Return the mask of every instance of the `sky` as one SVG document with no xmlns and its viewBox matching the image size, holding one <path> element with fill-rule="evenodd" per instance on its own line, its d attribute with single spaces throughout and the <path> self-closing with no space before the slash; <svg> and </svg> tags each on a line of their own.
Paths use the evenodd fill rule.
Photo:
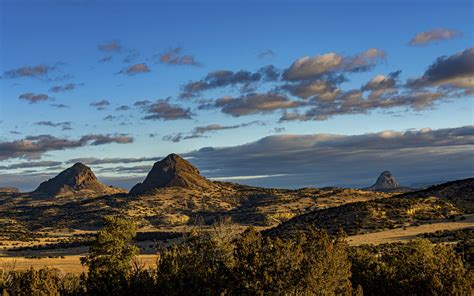
<svg viewBox="0 0 474 296">
<path fill-rule="evenodd" d="M 473 1 L 298 1 L 202 1 L 0 0 L 0 186 L 14 186 L 31 191 L 41 182 L 78 161 L 89 165 L 104 183 L 129 188 L 144 178 L 154 162 L 171 153 L 178 153 L 196 165 L 204 176 L 214 179 L 270 187 L 370 186 L 381 171 L 389 170 L 405 185 L 419 185 L 474 176 L 474 139 L 473 106 L 474 88 Z"/>
</svg>

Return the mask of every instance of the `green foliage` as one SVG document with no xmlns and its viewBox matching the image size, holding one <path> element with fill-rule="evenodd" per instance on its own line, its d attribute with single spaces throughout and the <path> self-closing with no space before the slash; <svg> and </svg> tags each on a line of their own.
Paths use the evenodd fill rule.
<svg viewBox="0 0 474 296">
<path fill-rule="evenodd" d="M 252 230 L 248 230 L 236 242 L 235 256 L 236 265 L 233 272 L 236 291 L 244 291 L 247 295 L 262 294 L 286 294 L 290 293 L 303 294 L 343 294 L 350 293 L 350 263 L 347 256 L 345 243 L 338 239 L 333 241 L 326 232 L 313 229 L 310 231 L 298 234 L 291 239 L 283 240 L 279 238 L 263 237 L 258 233 Z"/>
<path fill-rule="evenodd" d="M 189 236 L 183 243 L 174 245 L 161 249 L 159 253 L 157 273 L 157 284 L 164 295 L 174 295 L 189 294 L 191 290 L 194 295 L 225 294 L 228 289 L 230 284 L 229 280 L 230 269 L 233 265 L 233 251 L 232 236 L 227 233 L 220 227 L 216 227 L 213 232 L 203 233 L 193 232 Z"/>
<path fill-rule="evenodd" d="M 128 288 L 125 295 L 129 296 L 156 295 L 158 287 L 156 285 L 156 270 L 147 269 L 135 258 L 132 263 L 131 272 L 128 279 Z"/>
<path fill-rule="evenodd" d="M 96 239 L 90 247 L 88 256 L 81 258 L 81 263 L 88 266 L 89 270 L 86 281 L 88 294 L 95 295 L 121 295 L 127 288 L 128 280 L 130 276 L 132 258 L 138 254 L 138 247 L 131 244 L 132 240 L 136 234 L 136 225 L 132 221 L 114 216 L 105 217 L 104 227 L 99 231 Z"/>
<path fill-rule="evenodd" d="M 378 295 L 382 294 L 399 295 L 470 295 L 473 280 L 472 273 L 465 268 L 462 261 L 455 253 L 451 247 L 443 245 L 433 245 L 429 241 L 420 239 L 406 244 L 387 245 L 379 247 L 377 251 L 359 248 L 351 254 L 352 266 L 352 281 L 354 285 L 361 285 L 365 295 Z"/>
<path fill-rule="evenodd" d="M 0 291 L 2 292 L 2 296 L 7 295 L 36 296 L 77 295 L 81 295 L 81 288 L 79 285 L 79 277 L 70 274 L 64 275 L 57 269 L 42 269 L 38 270 L 30 269 L 25 271 L 18 271 L 2 272 L 2 281 L 0 281 Z"/>
<path fill-rule="evenodd" d="M 345 243 L 340 240 L 333 241 L 325 232 L 313 230 L 308 233 L 299 235 L 293 239 L 283 240 L 279 238 L 264 237 L 253 229 L 249 230 L 231 240 L 210 234 L 192 235 L 184 243 L 164 248 L 159 259 L 157 275 L 158 285 L 165 295 L 174 295 L 189 294 L 190 290 L 194 295 L 215 295 L 220 294 L 243 295 L 322 294 L 351 294 L 350 271 L 350 263 L 347 256 Z"/>
</svg>

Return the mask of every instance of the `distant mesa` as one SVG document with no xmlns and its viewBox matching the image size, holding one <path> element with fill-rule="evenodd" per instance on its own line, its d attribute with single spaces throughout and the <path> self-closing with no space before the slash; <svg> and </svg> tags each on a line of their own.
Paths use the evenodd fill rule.
<svg viewBox="0 0 474 296">
<path fill-rule="evenodd" d="M 72 196 L 92 196 L 116 194 L 125 192 L 125 190 L 113 187 L 100 183 L 95 175 L 89 167 L 81 163 L 76 163 L 71 167 L 63 171 L 53 178 L 40 184 L 38 188 L 33 193 L 35 194 L 59 197 Z"/>
<path fill-rule="evenodd" d="M 379 176 L 376 181 L 376 183 L 369 187 L 363 189 L 371 191 L 390 192 L 407 192 L 412 190 L 411 188 L 405 187 L 400 185 L 390 171 L 383 171 Z"/>
<path fill-rule="evenodd" d="M 171 154 L 163 159 L 155 163 L 153 167 L 143 182 L 135 185 L 130 191 L 130 195 L 137 195 L 147 193 L 156 189 L 172 187 L 203 189 L 211 189 L 217 187 L 213 182 L 201 176 L 199 170 L 186 160 L 176 154 Z"/>
<path fill-rule="evenodd" d="M 15 187 L 0 187 L 0 193 L 18 193 L 19 191 L 19 189 Z"/>
</svg>

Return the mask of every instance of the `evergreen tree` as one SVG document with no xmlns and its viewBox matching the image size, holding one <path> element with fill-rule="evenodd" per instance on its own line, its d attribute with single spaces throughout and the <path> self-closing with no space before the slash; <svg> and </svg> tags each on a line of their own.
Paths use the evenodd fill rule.
<svg viewBox="0 0 474 296">
<path fill-rule="evenodd" d="M 128 285 L 128 280 L 130 276 L 132 259 L 138 254 L 138 248 L 131 243 L 136 234 L 136 225 L 130 220 L 110 216 L 105 218 L 104 226 L 98 233 L 96 239 L 90 248 L 87 256 L 81 258 L 81 263 L 88 266 L 89 270 L 86 281 L 87 291 L 89 295 L 124 295 Z"/>
</svg>

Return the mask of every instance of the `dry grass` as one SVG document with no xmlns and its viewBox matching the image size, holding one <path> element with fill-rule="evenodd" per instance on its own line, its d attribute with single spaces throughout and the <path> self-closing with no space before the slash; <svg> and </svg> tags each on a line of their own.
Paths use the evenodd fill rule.
<svg viewBox="0 0 474 296">
<path fill-rule="evenodd" d="M 211 223 L 218 217 L 229 216 L 237 223 L 245 225 L 256 225 L 265 226 L 269 224 L 276 225 L 293 217 L 312 210 L 338 206 L 348 203 L 364 201 L 392 196 L 388 194 L 353 189 L 333 188 L 326 188 L 322 189 L 310 188 L 296 190 L 261 188 L 219 182 L 219 186 L 207 191 L 185 188 L 163 188 L 146 195 L 129 197 L 125 195 L 105 196 L 100 196 L 93 198 L 36 198 L 27 194 L 0 194 L 0 215 L 8 224 L 11 232 L 29 230 L 40 231 L 46 229 L 56 230 L 60 228 L 67 229 L 95 230 L 99 228 L 103 217 L 109 215 L 119 215 L 136 219 L 140 227 L 177 227 L 192 225 L 198 221 L 203 220 L 207 223 Z M 27 232 L 22 236 L 28 236 Z"/>
<path fill-rule="evenodd" d="M 21 257 L 0 257 L 0 269 L 11 270 L 23 270 L 31 268 L 39 269 L 44 268 L 56 268 L 66 273 L 72 273 L 79 274 L 87 271 L 87 267 L 81 265 L 80 260 L 81 256 L 77 255 L 71 255 L 69 256 L 64 256 L 64 258 L 45 258 L 37 259 Z M 145 266 L 151 268 L 156 268 L 156 262 L 157 256 L 153 254 L 148 254 L 146 255 L 139 255 L 137 260 Z"/>
<path fill-rule="evenodd" d="M 459 220 L 454 222 L 446 220 L 423 225 L 406 227 L 365 234 L 350 236 L 347 238 L 347 242 L 351 245 L 374 244 L 401 242 L 406 242 L 416 238 L 418 234 L 426 233 L 430 233 L 438 231 L 447 230 L 452 231 L 462 229 L 474 229 L 474 214 L 466 215 L 466 220 Z"/>
</svg>

